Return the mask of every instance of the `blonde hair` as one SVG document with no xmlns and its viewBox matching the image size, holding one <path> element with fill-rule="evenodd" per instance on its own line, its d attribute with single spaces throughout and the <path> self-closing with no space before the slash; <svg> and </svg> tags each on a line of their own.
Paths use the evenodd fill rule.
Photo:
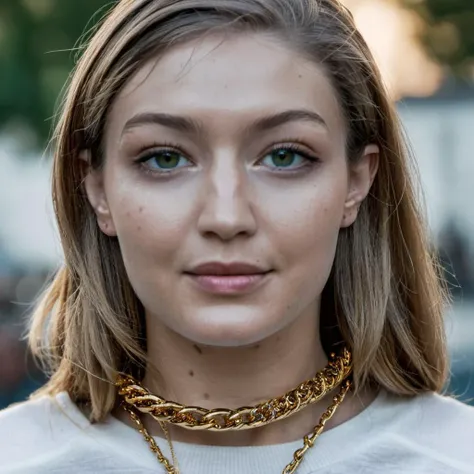
<svg viewBox="0 0 474 474">
<path fill-rule="evenodd" d="M 85 149 L 91 150 L 91 165 L 97 169 L 103 162 L 102 140 L 107 113 L 120 90 L 144 63 L 163 54 L 173 45 L 201 37 L 210 31 L 271 33 L 325 68 L 338 96 L 348 127 L 347 160 L 356 161 L 367 144 L 376 143 L 380 148 L 380 167 L 370 194 L 364 202 L 354 226 L 341 231 L 332 273 L 322 296 L 321 327 L 324 347 L 329 351 L 342 340 L 353 350 L 355 390 L 370 382 L 396 394 L 414 395 L 427 391 L 441 391 L 447 378 L 447 360 L 442 316 L 445 304 L 445 293 L 439 279 L 436 262 L 431 254 L 423 217 L 413 180 L 412 162 L 393 107 L 388 98 L 375 63 L 349 12 L 336 0 L 124 0 L 111 10 L 90 41 L 75 69 L 67 93 L 57 130 L 53 174 L 53 198 L 66 262 L 43 295 L 33 315 L 29 338 L 32 350 L 51 370 L 51 379 L 37 394 L 51 394 L 66 390 L 76 402 L 90 402 L 92 419 L 99 422 L 112 410 L 116 401 L 115 378 L 120 371 L 138 374 L 146 364 L 146 346 L 144 312 L 128 281 L 117 240 L 106 236 L 98 228 L 94 212 L 85 195 L 82 185 L 86 170 L 78 154 Z"/>
</svg>

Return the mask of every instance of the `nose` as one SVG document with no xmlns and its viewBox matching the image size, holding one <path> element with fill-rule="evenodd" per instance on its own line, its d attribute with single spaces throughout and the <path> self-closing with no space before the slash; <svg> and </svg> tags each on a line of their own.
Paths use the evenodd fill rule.
<svg viewBox="0 0 474 474">
<path fill-rule="evenodd" d="M 223 157 L 215 162 L 217 162 L 210 171 L 206 181 L 202 209 L 198 221 L 198 231 L 205 236 L 214 236 L 224 241 L 228 241 L 238 236 L 250 236 L 256 233 L 257 227 L 251 196 L 251 192 L 246 171 L 232 160 L 227 160 Z"/>
</svg>

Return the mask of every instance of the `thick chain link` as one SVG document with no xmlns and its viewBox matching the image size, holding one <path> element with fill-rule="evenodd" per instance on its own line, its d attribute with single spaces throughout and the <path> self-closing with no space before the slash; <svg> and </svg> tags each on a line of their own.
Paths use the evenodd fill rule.
<svg viewBox="0 0 474 474">
<path fill-rule="evenodd" d="M 323 431 L 326 424 L 333 416 L 337 409 L 343 401 L 351 386 L 350 380 L 346 380 L 341 386 L 340 393 L 333 398 L 333 402 L 322 415 L 318 423 L 310 434 L 304 437 L 303 442 L 303 447 L 294 452 L 292 461 L 283 469 L 282 474 L 294 474 L 301 463 L 307 451 L 314 446 L 316 440 Z M 172 443 L 167 430 L 165 426 L 161 425 L 168 443 L 173 459 L 173 464 L 166 458 L 157 444 L 153 437 L 149 435 L 140 418 L 133 408 L 123 404 L 123 408 L 128 412 L 132 420 L 137 426 L 139 431 L 149 445 L 151 450 L 156 456 L 158 460 L 163 466 L 168 474 L 179 474 L 179 470 Z"/>
<path fill-rule="evenodd" d="M 280 397 L 268 400 L 253 407 L 243 407 L 236 409 L 208 409 L 199 407 L 187 406 L 153 395 L 130 376 L 119 376 L 117 382 L 119 393 L 126 404 L 143 413 L 150 414 L 155 420 L 182 426 L 189 429 L 219 431 L 240 430 L 261 427 L 273 422 L 283 419 L 300 411 L 308 405 L 319 401 L 347 378 L 351 371 L 351 353 L 345 348 L 340 356 L 331 353 L 331 359 L 326 367 L 311 379 L 304 382 L 294 389 Z"/>
</svg>

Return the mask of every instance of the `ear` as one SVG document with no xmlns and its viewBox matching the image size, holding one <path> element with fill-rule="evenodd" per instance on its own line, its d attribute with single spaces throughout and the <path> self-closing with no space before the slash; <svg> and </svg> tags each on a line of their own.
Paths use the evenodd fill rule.
<svg viewBox="0 0 474 474">
<path fill-rule="evenodd" d="M 349 188 L 344 208 L 344 215 L 341 224 L 341 228 L 348 227 L 354 223 L 357 217 L 360 206 L 369 193 L 378 170 L 380 153 L 377 145 L 371 144 L 366 147 L 361 157 L 354 163 L 349 165 Z"/>
<path fill-rule="evenodd" d="M 83 161 L 86 169 L 85 176 L 83 183 L 88 200 L 94 210 L 97 218 L 97 222 L 99 227 L 103 233 L 111 237 L 116 236 L 116 231 L 107 200 L 104 184 L 103 169 L 93 169 L 91 165 L 91 156 L 89 150 L 82 150 L 79 155 L 79 159 Z"/>
</svg>

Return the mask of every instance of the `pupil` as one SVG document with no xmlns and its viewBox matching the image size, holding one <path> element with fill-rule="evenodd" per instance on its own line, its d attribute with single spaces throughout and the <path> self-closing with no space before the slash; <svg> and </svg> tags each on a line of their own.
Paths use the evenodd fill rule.
<svg viewBox="0 0 474 474">
<path fill-rule="evenodd" d="M 281 167 L 288 166 L 292 164 L 294 160 L 294 153 L 288 150 L 280 150 L 276 152 L 275 151 L 275 155 L 273 159 L 274 163 L 275 164 L 279 167 Z"/>
<path fill-rule="evenodd" d="M 158 156 L 157 161 L 160 166 L 166 168 L 171 168 L 176 167 L 179 161 L 179 156 L 177 153 L 169 152 L 165 152 Z"/>
</svg>

